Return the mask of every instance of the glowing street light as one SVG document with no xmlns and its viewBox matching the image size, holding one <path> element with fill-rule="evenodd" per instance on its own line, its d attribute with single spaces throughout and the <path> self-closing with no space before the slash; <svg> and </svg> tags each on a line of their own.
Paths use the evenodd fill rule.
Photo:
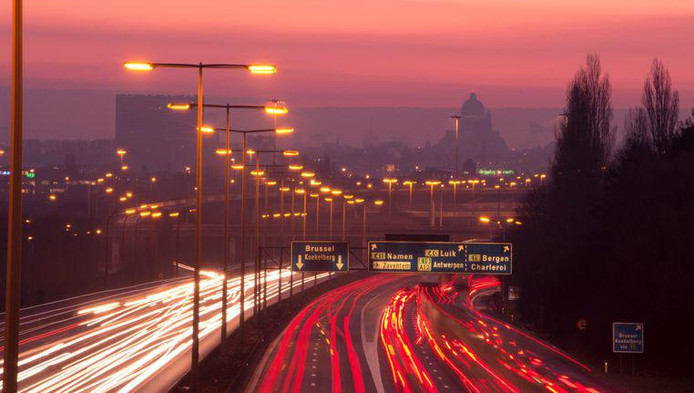
<svg viewBox="0 0 694 393">
<path fill-rule="evenodd" d="M 392 185 L 397 183 L 399 179 L 393 178 L 385 178 L 384 177 L 383 182 L 388 184 L 388 218 L 390 221 L 392 214 Z"/>
</svg>

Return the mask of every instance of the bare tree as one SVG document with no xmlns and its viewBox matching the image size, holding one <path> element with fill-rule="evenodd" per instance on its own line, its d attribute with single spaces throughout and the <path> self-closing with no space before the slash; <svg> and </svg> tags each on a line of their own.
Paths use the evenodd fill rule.
<svg viewBox="0 0 694 393">
<path fill-rule="evenodd" d="M 614 133 L 610 126 L 613 113 L 611 102 L 611 86 L 608 75 L 603 75 L 599 57 L 595 54 L 589 54 L 586 59 L 586 63 L 576 74 L 567 89 L 567 105 L 565 111 L 567 120 L 558 137 L 554 166 L 555 174 L 581 174 L 598 172 L 605 166 L 611 150 Z"/>
<path fill-rule="evenodd" d="M 642 102 L 646 112 L 647 116 L 651 140 L 657 152 L 662 152 L 667 148 L 676 132 L 677 128 L 679 105 L 679 95 L 677 91 L 673 90 L 669 72 L 658 58 L 653 60 L 650 72 L 645 81 Z"/>
</svg>

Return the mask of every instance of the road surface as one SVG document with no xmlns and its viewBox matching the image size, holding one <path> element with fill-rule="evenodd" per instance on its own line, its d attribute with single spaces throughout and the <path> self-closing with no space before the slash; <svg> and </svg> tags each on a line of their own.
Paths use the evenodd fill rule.
<svg viewBox="0 0 694 393">
<path fill-rule="evenodd" d="M 307 306 L 287 327 L 284 333 L 268 349 L 247 390 L 263 392 L 466 392 L 607 392 L 613 390 L 598 379 L 590 368 L 551 345 L 519 329 L 482 312 L 484 299 L 500 289 L 499 281 L 493 277 L 453 277 L 448 283 L 419 285 L 419 277 L 406 274 L 388 275 L 375 275 L 328 292 Z M 461 280 L 466 284 L 466 289 L 461 291 L 454 289 Z"/>
<path fill-rule="evenodd" d="M 167 391 L 190 370 L 193 283 L 191 277 L 87 295 L 22 310 L 20 325 L 19 388 L 21 392 L 40 392 L 69 391 L 92 392 Z M 201 271 L 200 345 L 201 358 L 210 352 L 220 342 L 221 312 L 221 288 L 224 277 L 212 271 Z M 227 324 L 229 334 L 237 327 L 240 308 L 240 277 L 228 278 L 228 301 Z M 267 275 L 267 303 L 271 304 L 277 302 L 279 273 L 275 271 Z M 245 308 L 247 317 L 253 314 L 253 274 L 248 274 L 245 280 L 246 301 Z M 288 296 L 290 271 L 282 272 L 282 296 Z M 300 274 L 295 274 L 294 291 L 301 290 Z M 306 284 L 309 288 L 314 283 L 313 276 L 306 275 Z M 316 277 L 317 282 L 328 278 L 326 273 Z"/>
</svg>

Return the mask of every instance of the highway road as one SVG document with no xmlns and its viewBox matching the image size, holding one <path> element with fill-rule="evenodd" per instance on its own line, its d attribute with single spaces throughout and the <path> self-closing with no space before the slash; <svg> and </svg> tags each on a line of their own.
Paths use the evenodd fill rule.
<svg viewBox="0 0 694 393">
<path fill-rule="evenodd" d="M 19 366 L 19 387 L 22 392 L 42 392 L 67 391 L 94 392 L 167 391 L 189 371 L 191 338 L 193 282 L 191 278 L 182 278 L 87 295 L 22 310 Z M 221 287 L 225 277 L 212 271 L 201 271 L 200 349 L 202 358 L 220 342 L 221 312 Z M 240 276 L 229 278 L 227 325 L 229 333 L 237 327 L 240 308 Z M 267 275 L 268 305 L 277 302 L 279 273 L 275 271 Z M 249 274 L 245 281 L 246 301 L 245 308 L 247 317 L 253 314 L 253 275 Z M 282 272 L 282 296 L 288 296 L 290 271 Z M 299 274 L 294 277 L 294 292 L 302 288 Z M 306 275 L 306 285 L 310 287 L 315 279 Z M 319 282 L 327 279 L 327 273 L 314 278 Z"/>
<path fill-rule="evenodd" d="M 591 393 L 615 391 L 600 380 L 590 368 L 553 346 L 482 311 L 487 297 L 500 290 L 500 283 L 495 277 L 454 277 L 444 284 L 419 283 L 419 277 L 405 274 L 391 275 L 375 275 L 328 292 L 306 307 L 287 327 L 284 333 L 270 346 L 246 391 L 273 392 L 420 392 L 580 392 Z"/>
</svg>

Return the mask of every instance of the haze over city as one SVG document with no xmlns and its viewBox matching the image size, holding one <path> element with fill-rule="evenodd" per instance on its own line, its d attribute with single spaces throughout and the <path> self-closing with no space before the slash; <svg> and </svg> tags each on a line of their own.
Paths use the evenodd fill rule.
<svg viewBox="0 0 694 393">
<path fill-rule="evenodd" d="M 599 53 L 613 83 L 615 108 L 626 108 L 638 104 L 643 76 L 656 56 L 665 62 L 678 86 L 684 108 L 694 103 L 694 79 L 688 71 L 694 59 L 690 38 L 693 34 L 694 3 L 683 1 L 522 1 L 393 0 L 341 2 L 296 1 L 224 2 L 144 1 L 94 2 L 70 1 L 26 3 L 26 77 L 28 113 L 42 112 L 41 118 L 28 122 L 27 135 L 39 139 L 113 137 L 113 94 L 117 92 L 187 93 L 191 84 L 175 72 L 136 76 L 122 75 L 118 61 L 155 58 L 213 62 L 231 57 L 263 62 L 270 59 L 282 67 L 283 73 L 275 78 L 248 79 L 212 73 L 205 91 L 213 96 L 262 99 L 279 96 L 296 107 L 396 107 L 457 108 L 474 89 L 490 109 L 509 107 L 560 109 L 566 82 L 587 51 Z M 403 134 L 422 144 L 415 128 L 377 114 L 370 124 L 383 124 L 383 139 Z M 511 141 L 522 140 L 525 129 L 510 119 L 498 130 Z M 0 19 L 0 44 L 9 48 L 9 6 L 5 4 Z M 5 81 L 9 74 L 9 52 L 0 53 L 0 75 Z M 8 90 L 0 84 L 0 103 L 7 103 Z M 83 102 L 92 102 L 95 108 L 86 112 L 81 110 Z M 369 123 L 364 121 L 356 132 L 366 132 Z M 4 140 L 8 135 L 5 121 L 0 127 Z M 2 105 L 1 118 L 8 116 L 7 105 Z M 542 123 L 547 117 L 525 116 Z M 429 123 L 432 130 L 446 123 Z"/>
</svg>

